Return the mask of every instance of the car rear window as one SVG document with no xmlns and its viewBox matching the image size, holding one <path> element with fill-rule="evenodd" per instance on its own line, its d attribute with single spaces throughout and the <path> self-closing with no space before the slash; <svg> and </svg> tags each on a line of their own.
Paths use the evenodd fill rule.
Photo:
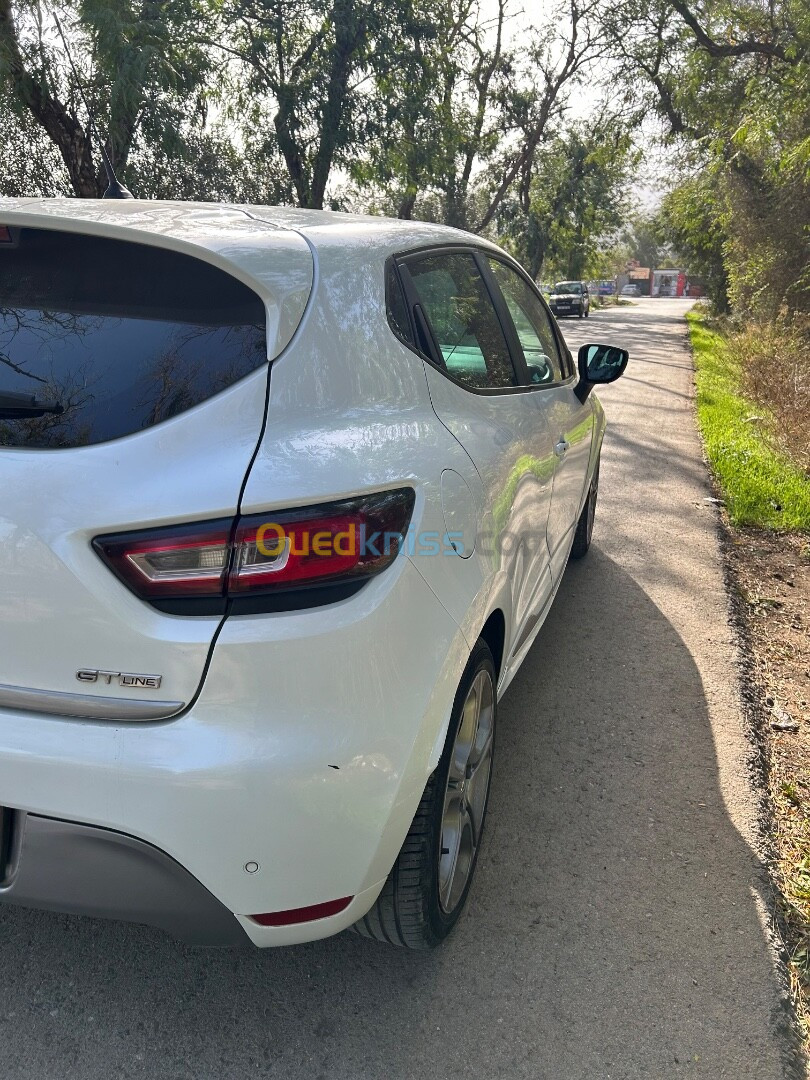
<svg viewBox="0 0 810 1080">
<path fill-rule="evenodd" d="M 0 245 L 0 447 L 66 448 L 108 441 L 149 427 L 179 414 L 224 389 L 267 362 L 264 304 L 252 290 L 225 272 L 188 255 L 131 242 L 37 229 L 10 229 L 10 242 Z M 11 418 L 11 395 L 20 395 L 62 409 L 37 416 Z"/>
</svg>

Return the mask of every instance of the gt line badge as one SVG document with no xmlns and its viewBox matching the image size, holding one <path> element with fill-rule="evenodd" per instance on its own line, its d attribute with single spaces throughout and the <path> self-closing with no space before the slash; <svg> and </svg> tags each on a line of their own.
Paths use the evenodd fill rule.
<svg viewBox="0 0 810 1080">
<path fill-rule="evenodd" d="M 107 685 L 112 685 L 114 681 L 119 686 L 130 688 L 142 688 L 159 689 L 163 680 L 161 675 L 126 673 L 96 669 L 82 669 L 76 672 L 76 677 L 80 682 L 89 683 L 103 682 Z"/>
</svg>

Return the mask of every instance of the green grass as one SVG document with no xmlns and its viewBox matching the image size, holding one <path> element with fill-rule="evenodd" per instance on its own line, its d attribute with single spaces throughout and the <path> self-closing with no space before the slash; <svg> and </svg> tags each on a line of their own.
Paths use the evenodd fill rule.
<svg viewBox="0 0 810 1080">
<path fill-rule="evenodd" d="M 692 311 L 687 316 L 696 369 L 698 417 L 710 465 L 721 488 L 730 519 L 734 524 L 759 526 L 784 531 L 810 531 L 810 480 L 787 460 L 775 452 L 762 437 L 760 422 L 751 422 L 750 417 L 762 416 L 762 411 L 740 394 L 738 372 L 728 354 L 723 336 L 711 328 L 705 313 Z"/>
</svg>

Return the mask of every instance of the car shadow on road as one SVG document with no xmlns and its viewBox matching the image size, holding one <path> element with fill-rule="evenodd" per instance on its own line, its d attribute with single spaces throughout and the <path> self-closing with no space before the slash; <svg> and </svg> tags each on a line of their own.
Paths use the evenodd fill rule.
<svg viewBox="0 0 810 1080">
<path fill-rule="evenodd" d="M 769 1078 L 790 1074 L 787 1009 L 779 1000 L 757 899 L 766 886 L 762 866 L 728 818 L 721 793 L 703 686 L 689 650 L 649 597 L 626 572 L 595 546 L 588 560 L 571 567 L 549 620 L 502 704 L 489 827 L 468 911 L 446 947 L 430 955 L 412 955 L 350 935 L 296 948 L 263 952 L 191 949 L 149 929 L 11 908 L 0 910 L 1 1024 L 5 1080 L 127 1077 L 178 1078 L 267 1076 L 318 1078 L 520 1078 L 568 1080 L 640 1077 L 657 1080 L 680 1076 Z"/>
</svg>

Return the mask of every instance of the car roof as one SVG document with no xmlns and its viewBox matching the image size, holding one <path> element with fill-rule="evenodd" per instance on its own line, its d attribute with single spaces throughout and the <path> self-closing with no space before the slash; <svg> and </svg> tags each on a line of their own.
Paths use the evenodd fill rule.
<svg viewBox="0 0 810 1080">
<path fill-rule="evenodd" d="M 374 257 L 382 253 L 444 243 L 474 243 L 498 249 L 478 236 L 443 225 L 378 216 L 262 205 L 148 200 L 21 199 L 0 198 L 0 224 L 26 224 L 31 226 L 59 228 L 136 239 L 131 233 L 139 233 L 143 240 L 160 237 L 202 247 L 220 246 L 215 239 L 250 243 L 251 231 L 257 238 L 271 230 L 302 235 L 312 248 L 336 245 L 359 248 Z M 277 244 L 284 247 L 280 236 Z"/>
<path fill-rule="evenodd" d="M 445 244 L 472 243 L 498 251 L 497 247 L 474 235 L 441 225 L 373 216 L 267 206 L 148 200 L 18 199 L 0 198 L 0 225 L 58 230 L 149 244 L 202 258 L 244 282 L 263 299 L 267 311 L 268 345 L 272 355 L 277 355 L 287 344 L 304 311 L 317 274 L 316 266 L 330 266 L 342 275 L 348 269 L 362 275 L 370 264 L 380 265 L 389 255 L 418 248 Z"/>
</svg>

